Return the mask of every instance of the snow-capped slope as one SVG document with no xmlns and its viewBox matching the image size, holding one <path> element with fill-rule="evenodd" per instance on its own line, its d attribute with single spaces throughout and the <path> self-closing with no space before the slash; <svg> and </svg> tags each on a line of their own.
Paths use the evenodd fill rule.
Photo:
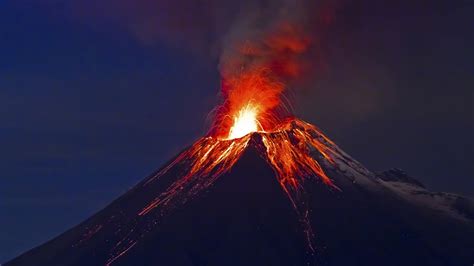
<svg viewBox="0 0 474 266">
<path fill-rule="evenodd" d="M 454 218 L 462 220 L 466 222 L 474 222 L 474 200 L 456 194 L 441 192 L 432 192 L 426 189 L 423 184 L 408 175 L 399 169 L 394 169 L 378 174 L 379 178 L 383 180 L 381 183 L 395 193 L 408 202 L 415 204 L 422 208 L 427 208 L 439 213 L 441 215 L 448 215 Z"/>
</svg>

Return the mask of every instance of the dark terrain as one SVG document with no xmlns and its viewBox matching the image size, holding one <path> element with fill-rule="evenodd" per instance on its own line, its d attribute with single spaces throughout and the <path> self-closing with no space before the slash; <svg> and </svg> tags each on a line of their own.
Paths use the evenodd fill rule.
<svg viewBox="0 0 474 266">
<path fill-rule="evenodd" d="M 332 189 L 316 181 L 305 184 L 311 211 L 309 215 L 315 235 L 316 252 L 312 254 L 309 250 L 299 218 L 279 184 L 271 167 L 257 153 L 255 147 L 251 145 L 229 173 L 222 175 L 213 186 L 185 204 L 162 213 L 158 208 L 144 216 L 137 216 L 138 212 L 179 177 L 183 169 L 175 167 L 158 179 L 144 186 L 147 179 L 89 219 L 52 240 L 27 252 L 4 265 L 10 266 L 27 265 L 71 266 L 76 265 L 103 265 L 109 262 L 113 265 L 287 265 L 454 265 L 472 265 L 474 261 L 474 210 L 472 200 L 451 194 L 429 192 L 415 179 L 396 169 L 378 174 L 372 173 L 342 152 L 335 167 L 326 165 L 325 170 L 342 192 Z M 257 135 L 253 141 L 258 141 Z"/>
</svg>

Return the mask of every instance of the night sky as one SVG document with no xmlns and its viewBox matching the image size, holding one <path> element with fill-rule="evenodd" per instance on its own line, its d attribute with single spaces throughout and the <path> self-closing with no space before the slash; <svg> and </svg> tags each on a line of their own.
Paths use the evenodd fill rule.
<svg viewBox="0 0 474 266">
<path fill-rule="evenodd" d="M 182 0 L 148 6 L 154 1 L 133 1 L 134 10 L 126 9 L 128 0 L 115 1 L 44 1 L 0 1 L 0 263 L 5 261 L 53 237 L 86 218 L 126 191 L 194 140 L 206 133 L 210 123 L 208 113 L 219 103 L 218 38 L 225 29 L 227 14 L 239 6 L 233 2 L 221 1 L 208 6 L 197 1 Z M 325 66 L 304 89 L 290 91 L 297 116 L 317 125 L 343 149 L 374 172 L 396 167 L 403 169 L 433 190 L 452 192 L 474 196 L 474 48 L 474 2 L 470 1 L 402 1 L 381 1 L 359 0 L 341 3 L 334 14 L 333 22 L 321 42 L 320 50 Z M 213 20 L 206 19 L 217 12 L 219 16 Z"/>
</svg>

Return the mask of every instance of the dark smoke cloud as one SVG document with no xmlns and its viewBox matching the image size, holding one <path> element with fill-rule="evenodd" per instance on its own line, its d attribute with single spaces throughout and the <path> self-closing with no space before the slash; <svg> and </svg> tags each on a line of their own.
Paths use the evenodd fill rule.
<svg viewBox="0 0 474 266">
<path fill-rule="evenodd" d="M 326 68 L 325 55 L 327 34 L 336 17 L 336 12 L 342 5 L 342 0 L 259 0 L 227 1 L 211 0 L 207 1 L 191 0 L 164 1 L 160 0 L 107 0 L 97 1 L 89 0 L 62 2 L 47 0 L 48 4 L 41 4 L 58 13 L 62 13 L 79 22 L 99 30 L 118 29 L 125 31 L 140 43 L 148 47 L 164 44 L 214 62 L 223 79 L 228 79 L 243 68 L 249 68 L 262 66 L 271 67 L 273 72 L 292 90 L 287 90 L 285 94 L 291 94 L 293 89 L 312 88 L 315 80 L 324 74 Z M 291 100 L 285 105 L 291 105 Z"/>
<path fill-rule="evenodd" d="M 261 64 L 264 60 L 279 61 L 283 67 L 279 73 L 283 76 L 297 76 L 298 68 L 303 67 L 303 63 L 296 60 L 295 55 L 322 53 L 319 51 L 315 51 L 332 17 L 329 6 L 321 1 L 312 3 L 308 1 L 288 1 L 282 0 L 269 2 L 262 1 L 242 6 L 238 15 L 233 19 L 227 32 L 223 34 L 220 41 L 221 53 L 221 71 L 225 72 L 237 70 L 232 68 L 236 63 L 231 61 L 240 61 L 244 65 L 256 63 Z"/>
<path fill-rule="evenodd" d="M 317 1 L 303 0 L 258 0 L 228 1 L 210 0 L 206 1 L 192 0 L 165 1 L 161 0 L 73 0 L 69 1 L 49 0 L 19 0 L 24 4 L 41 6 L 55 15 L 63 15 L 97 30 L 123 30 L 143 45 L 151 47 L 162 43 L 186 53 L 191 53 L 216 64 L 216 70 L 225 76 L 226 72 L 234 71 L 232 60 L 242 61 L 249 60 L 248 53 L 243 55 L 241 49 L 243 44 L 249 44 L 260 49 L 274 49 L 266 43 L 269 36 L 283 24 L 288 23 L 295 26 L 300 33 L 294 40 L 309 39 L 309 44 L 304 53 L 298 53 L 295 63 L 304 74 L 286 84 L 291 88 L 289 97 L 300 114 L 309 114 L 310 120 L 329 119 L 348 126 L 353 123 L 381 113 L 392 105 L 395 100 L 396 84 L 389 68 L 381 63 L 371 61 L 358 51 L 367 50 L 367 41 L 353 38 L 351 32 L 365 30 L 359 28 L 359 17 L 370 17 L 379 14 L 386 16 L 400 17 L 400 14 L 416 14 L 425 7 L 420 4 L 405 3 L 401 1 L 385 1 L 379 3 L 367 0 L 321 0 Z M 285 47 L 291 49 L 291 44 L 282 42 Z M 368 41 L 370 33 L 366 33 Z"/>
<path fill-rule="evenodd" d="M 153 0 L 104 0 L 100 1 L 86 0 L 59 1 L 55 0 L 22 0 L 23 5 L 34 5 L 41 6 L 53 13 L 67 16 L 79 22 L 100 30 L 114 28 L 124 30 L 144 45 L 154 45 L 158 43 L 165 43 L 192 51 L 197 54 L 211 55 L 215 58 L 233 48 L 235 44 L 247 40 L 259 40 L 277 25 L 285 22 L 289 22 L 305 30 L 309 36 L 316 37 L 312 40 L 319 42 L 324 28 L 332 21 L 336 7 L 340 5 L 339 0 L 335 1 L 323 0 L 316 1 L 302 0 L 258 0 L 228 1 L 210 0 L 206 1 L 198 0 L 177 0 L 173 1 Z"/>
</svg>

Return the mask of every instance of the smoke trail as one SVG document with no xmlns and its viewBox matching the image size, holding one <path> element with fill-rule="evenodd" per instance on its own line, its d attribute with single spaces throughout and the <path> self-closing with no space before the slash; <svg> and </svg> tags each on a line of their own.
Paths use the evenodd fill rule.
<svg viewBox="0 0 474 266">
<path fill-rule="evenodd" d="M 218 136 L 225 136 L 233 122 L 232 118 L 245 106 L 250 106 L 257 114 L 263 130 L 272 129 L 282 118 L 291 114 L 291 109 L 283 100 L 290 82 L 299 78 L 311 68 L 311 63 L 316 62 L 308 59 L 315 57 L 308 56 L 308 52 L 316 47 L 318 36 L 311 35 L 317 28 L 330 21 L 327 10 L 320 1 L 319 6 L 311 5 L 306 1 L 275 1 L 269 2 L 262 1 L 244 8 L 242 14 L 238 16 L 222 40 L 219 69 L 222 77 L 222 95 L 225 101 L 216 111 L 216 117 L 212 132 Z"/>
</svg>

